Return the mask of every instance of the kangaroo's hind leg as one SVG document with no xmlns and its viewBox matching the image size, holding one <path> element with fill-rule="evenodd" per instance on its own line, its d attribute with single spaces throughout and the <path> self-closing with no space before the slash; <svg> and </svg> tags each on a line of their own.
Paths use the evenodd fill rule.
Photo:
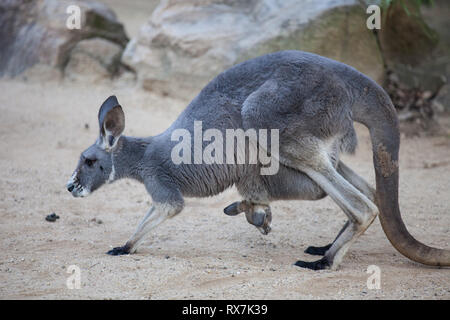
<svg viewBox="0 0 450 320">
<path fill-rule="evenodd" d="M 339 161 L 337 168 L 338 173 L 340 174 L 349 182 L 375 204 L 375 189 L 361 177 L 352 170 L 341 161 Z M 310 246 L 304 252 L 313 255 L 319 255 L 323 256 L 331 247 L 332 245 L 339 237 L 349 225 L 350 223 L 348 220 L 338 234 L 333 242 L 325 246 L 320 247 Z"/>
<path fill-rule="evenodd" d="M 340 175 L 332 166 L 326 166 L 318 170 L 310 168 L 305 168 L 305 172 L 320 185 L 326 191 L 348 216 L 349 220 L 347 226 L 337 238 L 331 246 L 326 252 L 323 258 L 318 261 L 312 262 L 297 261 L 296 265 L 303 267 L 314 269 L 322 269 L 328 267 L 336 269 L 339 265 L 350 246 L 370 225 L 377 215 L 377 208 L 374 203 Z"/>
<path fill-rule="evenodd" d="M 348 224 L 326 252 L 323 258 L 317 261 L 311 262 L 298 261 L 296 265 L 302 267 L 308 268 L 316 270 L 328 268 L 336 269 L 350 246 L 367 228 L 372 222 L 377 214 L 377 207 L 370 199 L 343 177 L 333 165 L 327 151 L 323 146 L 323 144 L 319 139 L 313 143 L 309 139 L 307 142 L 310 151 L 306 154 L 295 150 L 302 150 L 302 142 L 298 142 L 297 147 L 288 146 L 283 153 L 284 161 L 289 165 L 295 167 L 305 173 L 321 187 L 338 205 L 345 213 L 349 220 Z"/>
<path fill-rule="evenodd" d="M 321 247 L 311 246 L 307 247 L 307 248 L 304 252 L 309 254 L 314 255 L 324 256 L 326 252 L 330 249 L 333 244 L 345 230 L 349 225 L 350 223 L 348 220 L 341 229 L 336 237 L 333 241 L 333 242 Z"/>
<path fill-rule="evenodd" d="M 374 203 L 376 203 L 376 190 L 366 181 L 342 162 L 341 160 L 338 164 L 337 169 L 338 173 L 341 175 L 357 189 L 362 193 Z"/>
</svg>

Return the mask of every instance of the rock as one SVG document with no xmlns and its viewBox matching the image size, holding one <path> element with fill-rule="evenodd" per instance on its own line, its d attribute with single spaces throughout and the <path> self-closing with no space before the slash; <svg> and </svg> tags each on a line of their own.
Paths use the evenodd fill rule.
<svg viewBox="0 0 450 320">
<path fill-rule="evenodd" d="M 101 219 L 93 218 L 89 221 L 94 222 L 98 224 L 102 224 L 103 222 Z"/>
<path fill-rule="evenodd" d="M 313 52 L 350 64 L 376 80 L 381 81 L 383 77 L 383 66 L 381 56 L 372 32 L 367 29 L 365 8 L 357 0 L 341 0 L 307 1 L 287 0 L 283 1 L 267 0 L 236 1 L 231 0 L 163 0 L 155 10 L 148 23 L 141 28 L 140 35 L 129 42 L 122 57 L 122 62 L 135 70 L 140 84 L 145 88 L 165 95 L 169 94 L 175 96 L 190 99 L 215 76 L 230 66 L 256 56 L 271 52 L 289 49 L 295 49 Z"/>
<path fill-rule="evenodd" d="M 438 93 L 433 102 L 438 112 L 446 111 L 450 111 L 450 84 L 445 84 L 445 85 L 441 87 Z"/>
<path fill-rule="evenodd" d="M 381 44 L 389 69 L 398 75 L 399 81 L 409 88 L 419 88 L 436 93 L 446 82 L 450 81 L 450 23 L 448 18 L 450 14 L 450 2 L 446 0 L 435 0 L 432 6 L 421 6 L 419 11 L 414 7 L 410 8 L 410 16 L 406 13 L 403 7 L 399 4 L 389 9 L 385 24 L 380 33 Z M 413 6 L 412 2 L 404 2 L 410 6 Z"/>
<path fill-rule="evenodd" d="M 113 75 L 117 74 L 120 64 L 120 60 L 123 49 L 121 46 L 111 41 L 100 38 L 93 38 L 80 41 L 76 45 L 70 52 L 69 61 L 64 70 L 65 77 L 74 80 L 86 80 L 95 81 L 111 77 Z"/>
<path fill-rule="evenodd" d="M 54 222 L 61 217 L 59 217 L 59 216 L 54 213 L 50 213 L 52 214 L 47 215 L 45 219 L 46 221 L 50 222 Z"/>
<path fill-rule="evenodd" d="M 23 0 L 8 0 L 0 2 L 0 76 L 17 76 L 31 67 L 37 68 L 36 74 L 41 76 L 40 73 L 43 69 L 35 66 L 44 65 L 48 69 L 61 71 L 69 61 L 71 52 L 81 40 L 95 37 L 108 40 L 122 47 L 126 45 L 128 40 L 123 27 L 118 21 L 114 13 L 106 5 L 94 1 L 70 0 L 37 0 L 33 1 Z M 65 25 L 70 15 L 66 9 L 72 5 L 80 7 L 81 19 L 81 28 L 71 30 Z"/>
<path fill-rule="evenodd" d="M 441 83 L 442 84 L 434 101 L 438 106 L 437 110 L 440 111 L 443 109 L 450 112 L 450 31 L 450 19 L 447 18 L 450 16 L 450 2 L 446 0 L 434 0 L 434 5 L 428 8 L 424 8 L 423 13 L 424 18 L 429 25 L 436 31 L 439 37 L 439 42 L 431 57 L 423 67 L 424 70 L 433 70 L 435 75 L 440 77 Z"/>
<path fill-rule="evenodd" d="M 385 13 L 382 27 L 379 33 L 381 44 L 385 58 L 391 63 L 397 63 L 413 65 L 418 63 L 424 59 L 436 46 L 438 42 L 438 37 L 435 31 L 428 26 L 423 19 L 419 6 L 413 2 L 392 1 Z"/>
</svg>

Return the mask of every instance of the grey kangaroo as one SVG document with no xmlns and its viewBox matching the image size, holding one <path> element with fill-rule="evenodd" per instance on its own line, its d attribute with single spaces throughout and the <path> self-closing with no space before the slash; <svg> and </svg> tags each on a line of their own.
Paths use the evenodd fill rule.
<svg viewBox="0 0 450 320">
<path fill-rule="evenodd" d="M 244 211 L 248 221 L 266 235 L 270 230 L 271 214 L 269 205 L 271 201 L 292 199 L 317 200 L 329 195 L 345 213 L 348 220 L 333 242 L 323 247 L 308 247 L 305 252 L 324 257 L 314 262 L 297 261 L 295 265 L 315 270 L 338 267 L 350 246 L 370 225 L 378 214 L 385 234 L 395 248 L 411 260 L 433 266 L 450 266 L 450 251 L 426 246 L 411 236 L 403 223 L 399 209 L 398 196 L 399 170 L 398 166 L 399 140 L 398 119 L 391 100 L 384 90 L 371 79 L 349 66 L 318 55 L 297 51 L 283 51 L 265 55 L 241 63 L 221 73 L 199 93 L 169 128 L 157 136 L 142 138 L 123 136 L 125 121 L 123 110 L 114 96 L 109 97 L 102 105 L 98 114 L 100 131 L 97 141 L 82 153 L 76 169 L 66 187 L 76 197 L 86 196 L 104 184 L 123 178 L 133 178 L 144 184 L 153 201 L 152 205 L 132 236 L 123 246 L 112 249 L 107 254 L 117 255 L 134 253 L 146 233 L 167 219 L 173 217 L 182 211 L 184 204 L 183 197 L 209 197 L 235 185 L 243 199 L 224 208 L 225 214 L 234 215 Z M 277 129 L 279 133 L 278 172 L 272 175 L 260 175 L 261 163 L 228 164 L 224 163 L 175 164 L 171 159 L 172 150 L 178 142 L 171 135 L 177 129 L 183 129 L 193 133 L 195 121 L 203 121 L 203 130 L 214 128 L 224 133 L 228 129 Z M 359 122 L 369 128 L 373 150 L 373 159 L 376 176 L 376 192 L 367 182 L 338 159 L 341 152 L 353 153 L 357 144 L 353 121 Z"/>
</svg>

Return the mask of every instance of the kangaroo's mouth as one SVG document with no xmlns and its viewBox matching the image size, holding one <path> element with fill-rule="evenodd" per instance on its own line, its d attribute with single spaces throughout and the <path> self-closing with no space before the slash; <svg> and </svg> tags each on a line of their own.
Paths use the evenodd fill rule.
<svg viewBox="0 0 450 320">
<path fill-rule="evenodd" d="M 77 178 L 76 171 L 69 180 L 66 186 L 68 191 L 75 197 L 85 197 L 90 194 L 90 192 L 89 188 L 87 188 L 81 185 L 79 179 Z"/>
</svg>

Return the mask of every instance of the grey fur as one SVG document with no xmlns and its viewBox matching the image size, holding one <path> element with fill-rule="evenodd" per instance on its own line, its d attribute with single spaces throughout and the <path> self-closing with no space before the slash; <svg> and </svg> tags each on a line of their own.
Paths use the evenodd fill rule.
<svg viewBox="0 0 450 320">
<path fill-rule="evenodd" d="M 255 225 L 264 233 L 269 232 L 271 216 L 269 203 L 275 200 L 292 199 L 315 200 L 330 195 L 348 216 L 349 220 L 323 259 L 313 264 L 301 262 L 297 264 L 314 269 L 328 267 L 337 268 L 349 246 L 371 223 L 379 212 L 375 203 L 375 191 L 367 183 L 339 161 L 340 152 L 354 152 L 357 143 L 353 120 L 363 122 L 375 131 L 375 140 L 386 125 L 386 114 L 392 118 L 391 103 L 385 92 L 375 82 L 349 66 L 314 54 L 297 51 L 284 51 L 266 55 L 244 62 L 229 69 L 219 75 L 206 86 L 167 130 L 156 136 L 148 138 L 116 137 L 118 143 L 109 151 L 100 143 L 96 143 L 83 152 L 73 179 L 79 186 L 71 191 L 77 197 L 82 189 L 93 191 L 108 180 L 114 167 L 115 174 L 112 180 L 123 178 L 133 178 L 143 183 L 153 200 L 153 206 L 136 231 L 125 246 L 112 249 L 109 254 L 133 253 L 145 234 L 164 220 L 177 214 L 183 209 L 183 197 L 206 197 L 218 194 L 234 184 L 246 203 L 252 204 L 245 211 L 249 222 Z M 171 150 L 178 141 L 171 141 L 171 134 L 176 129 L 188 129 L 193 136 L 193 121 L 203 121 L 203 130 L 216 127 L 225 135 L 225 129 L 280 129 L 280 168 L 277 174 L 264 176 L 259 174 L 260 165 L 202 164 L 185 164 L 175 165 L 171 160 Z M 97 158 L 94 168 L 86 167 L 85 158 Z M 123 132 L 118 119 L 112 132 Z M 104 133 L 101 129 L 99 141 L 105 140 Z M 238 214 L 235 207 L 230 209 L 231 214 Z"/>
</svg>

